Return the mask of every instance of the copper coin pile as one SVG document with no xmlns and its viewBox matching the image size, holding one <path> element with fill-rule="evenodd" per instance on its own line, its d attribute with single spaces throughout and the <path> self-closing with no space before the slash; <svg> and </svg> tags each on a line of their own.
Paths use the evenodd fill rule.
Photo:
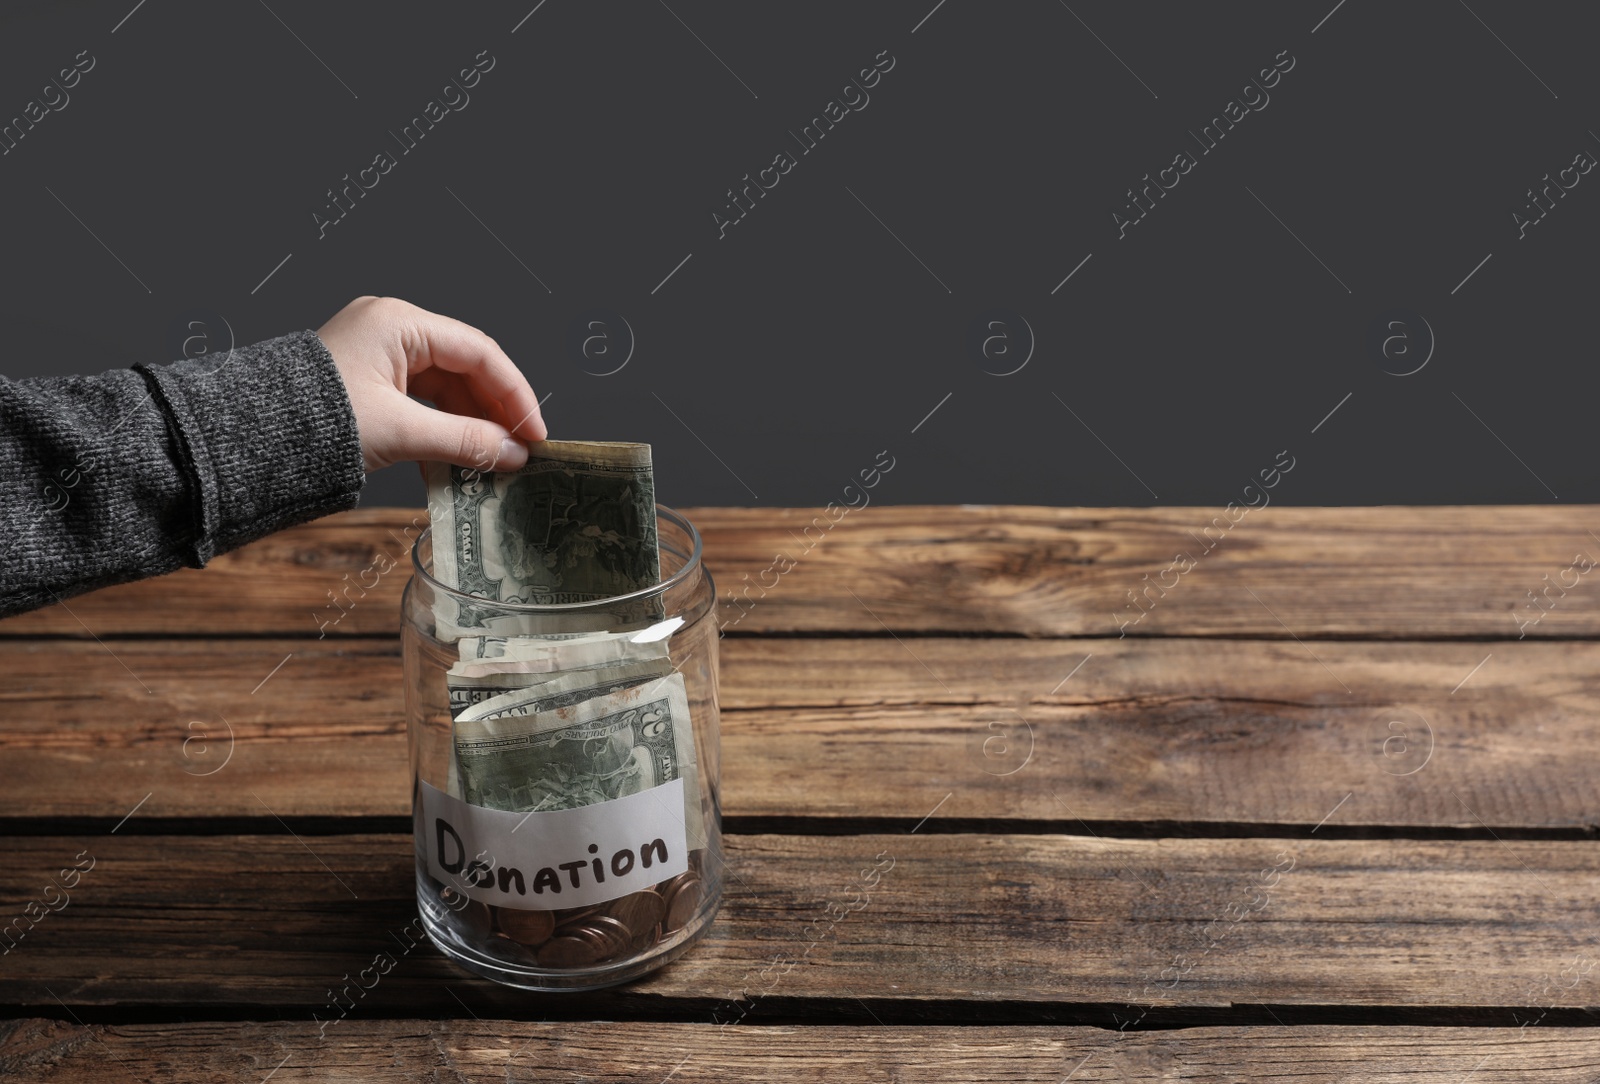
<svg viewBox="0 0 1600 1084">
<path fill-rule="evenodd" d="M 490 906 L 499 935 L 533 950 L 539 966 L 552 969 L 581 969 L 640 954 L 687 925 L 698 911 L 704 892 L 698 852 L 693 852 L 690 870 L 650 888 L 596 906 L 550 910 L 530 910 Z"/>
</svg>

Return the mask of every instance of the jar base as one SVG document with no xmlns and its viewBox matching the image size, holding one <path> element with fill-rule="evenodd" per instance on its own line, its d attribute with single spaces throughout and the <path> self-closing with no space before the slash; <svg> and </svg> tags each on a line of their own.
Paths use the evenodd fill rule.
<svg viewBox="0 0 1600 1084">
<path fill-rule="evenodd" d="M 472 973 L 504 985 L 535 992 L 568 992 L 597 990 L 624 984 L 664 967 L 683 955 L 701 939 L 720 909 L 719 892 L 691 923 L 676 933 L 672 940 L 660 943 L 648 954 L 590 968 L 556 970 L 521 965 L 488 956 L 463 940 L 443 918 L 443 908 L 437 915 L 431 906 L 419 906 L 422 925 L 435 945 L 453 963 Z"/>
</svg>

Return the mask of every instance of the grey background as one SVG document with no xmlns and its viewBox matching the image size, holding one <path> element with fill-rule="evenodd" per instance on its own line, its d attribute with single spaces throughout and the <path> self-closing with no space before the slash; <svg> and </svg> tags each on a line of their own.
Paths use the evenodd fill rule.
<svg viewBox="0 0 1600 1084">
<path fill-rule="evenodd" d="M 70 99 L 0 159 L 7 376 L 93 371 L 179 356 L 190 320 L 243 344 L 320 323 L 360 293 L 395 295 L 488 329 L 530 376 L 556 437 L 651 441 L 662 499 L 671 504 L 824 504 L 885 449 L 897 463 L 874 500 L 1088 505 L 1225 504 L 1284 448 L 1297 462 L 1272 499 L 1297 504 L 1596 501 L 1600 486 L 1588 440 L 1598 383 L 1589 321 L 1600 172 L 1586 176 L 1519 240 L 1527 189 L 1600 146 L 1593 4 L 1457 0 L 1164 4 L 1044 0 L 755 5 L 709 0 L 608 4 L 557 1 L 472 4 L 118 1 L 59 3 L 0 16 L 0 122 L 16 114 L 82 49 L 96 59 Z M 713 223 L 730 187 L 761 168 L 883 49 L 896 59 L 863 110 L 848 116 L 723 238 Z M 471 95 L 320 240 L 312 217 L 345 173 L 358 171 L 482 49 L 496 60 Z M 580 316 L 598 307 L 626 317 L 637 346 L 620 373 L 593 376 L 568 344 Z M 1437 346 L 1420 373 L 1391 376 L 1366 341 L 1379 315 L 1395 308 L 1431 326 Z M 996 308 L 1024 317 L 1037 342 L 1025 368 L 1001 377 L 972 345 L 973 324 Z M 1209 156 L 1190 138 L 1284 49 L 1296 66 Z M 1129 189 L 1187 148 L 1199 163 L 1123 240 L 1111 218 Z M 363 503 L 421 504 L 416 470 L 404 465 L 373 476 Z"/>
</svg>

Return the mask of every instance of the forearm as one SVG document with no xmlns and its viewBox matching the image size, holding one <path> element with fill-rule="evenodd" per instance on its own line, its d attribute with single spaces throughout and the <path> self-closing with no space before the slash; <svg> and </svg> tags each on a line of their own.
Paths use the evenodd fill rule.
<svg viewBox="0 0 1600 1084">
<path fill-rule="evenodd" d="M 94 588 L 205 563 L 213 556 L 283 527 L 354 505 L 363 478 L 361 449 L 353 413 L 339 373 L 316 335 L 307 331 L 237 349 L 226 360 L 213 357 L 96 375 L 0 383 L 0 614 L 19 612 Z"/>
</svg>

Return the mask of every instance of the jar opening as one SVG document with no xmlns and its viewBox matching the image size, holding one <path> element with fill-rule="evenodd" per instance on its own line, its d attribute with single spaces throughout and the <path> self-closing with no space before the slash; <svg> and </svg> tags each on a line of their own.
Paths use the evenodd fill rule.
<svg viewBox="0 0 1600 1084">
<path fill-rule="evenodd" d="M 556 604 L 514 603 L 504 602 L 450 587 L 431 574 L 431 560 L 425 564 L 422 558 L 423 544 L 428 543 L 431 555 L 432 525 L 423 530 L 414 543 L 411 552 L 414 574 L 429 585 L 436 592 L 478 605 L 488 605 L 507 612 L 535 614 L 568 614 L 597 609 L 613 608 L 620 603 L 630 603 L 662 595 L 686 581 L 699 569 L 702 555 L 702 540 L 693 524 L 670 508 L 658 505 L 656 510 L 658 524 L 657 537 L 660 550 L 684 558 L 682 566 L 653 586 L 614 596 L 584 602 Z M 688 554 L 661 539 L 661 523 L 669 524 L 681 531 L 688 540 L 690 547 Z"/>
</svg>

